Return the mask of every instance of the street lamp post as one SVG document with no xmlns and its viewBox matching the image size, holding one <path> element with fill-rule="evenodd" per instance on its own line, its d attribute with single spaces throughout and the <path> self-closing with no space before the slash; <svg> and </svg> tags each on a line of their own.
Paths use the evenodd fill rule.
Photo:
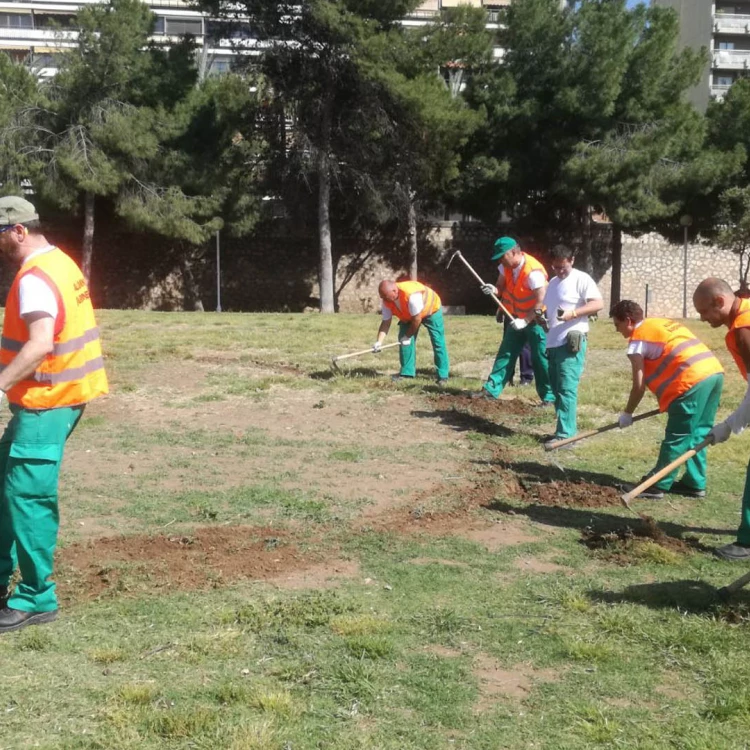
<svg viewBox="0 0 750 750">
<path fill-rule="evenodd" d="M 218 229 L 216 232 L 216 273 L 217 295 L 217 303 L 216 312 L 222 312 L 221 301 L 221 276 L 220 253 L 220 233 Z"/>
<path fill-rule="evenodd" d="M 685 214 L 680 219 L 680 223 L 683 227 L 684 232 L 683 235 L 683 302 L 682 317 L 683 319 L 687 318 L 687 279 L 688 257 L 688 229 L 692 224 L 692 216 Z"/>
</svg>

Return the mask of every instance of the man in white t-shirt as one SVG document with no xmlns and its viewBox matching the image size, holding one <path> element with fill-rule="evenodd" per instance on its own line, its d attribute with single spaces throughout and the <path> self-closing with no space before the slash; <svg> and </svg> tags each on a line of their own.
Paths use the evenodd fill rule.
<svg viewBox="0 0 750 750">
<path fill-rule="evenodd" d="M 551 267 L 555 277 L 550 281 L 544 298 L 549 328 L 547 335 L 547 350 L 551 386 L 554 393 L 557 416 L 556 431 L 551 441 L 574 436 L 577 431 L 577 405 L 578 387 L 584 366 L 589 326 L 588 318 L 603 308 L 602 296 L 595 282 L 588 274 L 574 268 L 574 254 L 567 246 L 560 244 L 551 249 Z"/>
</svg>

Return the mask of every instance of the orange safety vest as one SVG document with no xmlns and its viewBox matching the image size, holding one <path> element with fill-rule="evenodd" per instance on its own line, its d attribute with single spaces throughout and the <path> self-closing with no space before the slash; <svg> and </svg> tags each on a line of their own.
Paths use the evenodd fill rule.
<svg viewBox="0 0 750 750">
<path fill-rule="evenodd" d="M 524 253 L 525 260 L 517 279 L 514 282 L 512 269 L 504 268 L 505 287 L 502 294 L 502 302 L 514 317 L 526 317 L 536 306 L 536 294 L 534 290 L 529 289 L 527 282 L 529 274 L 534 271 L 540 271 L 544 274 L 545 280 L 549 280 L 547 271 L 539 261 L 531 255 Z"/>
<path fill-rule="evenodd" d="M 34 274 L 46 282 L 54 292 L 59 307 L 54 328 L 53 349 L 29 378 L 21 381 L 7 391 L 8 402 L 27 409 L 38 410 L 82 405 L 108 392 L 108 383 L 104 367 L 98 329 L 89 295 L 89 291 L 80 269 L 73 260 L 57 247 L 29 259 L 17 273 L 7 297 L 0 349 L 0 370 L 8 365 L 29 339 L 28 328 L 20 314 L 19 301 L 19 282 L 26 274 Z"/>
<path fill-rule="evenodd" d="M 644 359 L 644 373 L 646 386 L 654 393 L 658 400 L 660 411 L 665 412 L 673 400 L 685 393 L 697 384 L 715 374 L 723 373 L 723 369 L 719 361 L 709 348 L 698 339 L 688 328 L 673 320 L 662 318 L 647 318 L 632 334 L 630 341 L 641 341 L 662 345 L 663 353 L 659 359 L 653 360 Z"/>
<path fill-rule="evenodd" d="M 748 374 L 743 360 L 739 353 L 739 349 L 737 344 L 735 331 L 740 328 L 750 327 L 750 299 L 740 299 L 738 314 L 733 321 L 725 338 L 725 342 L 737 365 L 744 378 L 747 379 Z"/>
<path fill-rule="evenodd" d="M 411 320 L 413 316 L 409 313 L 408 304 L 409 297 L 414 293 L 423 292 L 423 296 L 424 306 L 421 314 L 423 318 L 427 317 L 438 311 L 441 307 L 441 300 L 436 292 L 423 284 L 419 282 L 411 281 L 397 282 L 397 286 L 399 291 L 397 303 L 383 300 L 383 305 L 396 315 L 400 321 L 407 322 Z"/>
</svg>

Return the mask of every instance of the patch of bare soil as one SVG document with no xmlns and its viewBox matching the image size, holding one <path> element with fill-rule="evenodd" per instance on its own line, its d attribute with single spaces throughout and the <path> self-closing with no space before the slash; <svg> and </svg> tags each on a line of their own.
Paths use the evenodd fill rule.
<svg viewBox="0 0 750 750">
<path fill-rule="evenodd" d="M 71 599 L 83 599 L 95 597 L 109 591 L 127 590 L 131 585 L 147 584 L 150 589 L 171 588 L 194 589 L 220 585 L 232 580 L 242 579 L 279 580 L 292 571 L 297 578 L 310 569 L 312 578 L 321 579 L 323 575 L 317 562 L 305 557 L 289 538 L 287 532 L 272 528 L 228 526 L 197 528 L 187 535 L 138 535 L 107 537 L 76 543 L 58 551 L 58 560 L 61 580 L 69 579 L 71 585 L 63 587 Z M 335 566 L 327 571 L 335 572 Z"/>
<path fill-rule="evenodd" d="M 656 544 L 675 553 L 688 554 L 697 550 L 705 551 L 706 549 L 696 537 L 690 536 L 679 538 L 669 536 L 660 528 L 654 519 L 645 515 L 642 522 L 637 522 L 632 526 L 628 526 L 608 531 L 597 531 L 589 527 L 582 530 L 580 542 L 591 550 L 605 550 L 613 553 L 612 558 L 628 564 L 632 561 L 631 552 L 640 544 L 647 542 Z"/>
<path fill-rule="evenodd" d="M 534 685 L 543 682 L 550 682 L 559 680 L 562 673 L 552 669 L 538 670 L 527 664 L 518 664 L 508 669 L 504 668 L 493 658 L 485 654 L 481 654 L 476 657 L 473 673 L 479 684 L 480 696 L 474 707 L 474 714 L 480 714 L 495 707 L 498 698 L 502 698 L 520 701 L 527 697 Z"/>
<path fill-rule="evenodd" d="M 488 551 L 492 552 L 506 546 L 510 546 L 538 541 L 538 538 L 529 534 L 522 529 L 509 524 L 497 524 L 497 523 L 487 528 L 483 528 L 466 531 L 461 536 L 484 546 Z"/>
</svg>

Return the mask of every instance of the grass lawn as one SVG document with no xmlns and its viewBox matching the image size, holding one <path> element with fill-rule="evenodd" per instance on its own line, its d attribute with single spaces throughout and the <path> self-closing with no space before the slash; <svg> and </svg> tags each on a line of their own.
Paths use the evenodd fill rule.
<svg viewBox="0 0 750 750">
<path fill-rule="evenodd" d="M 553 429 L 552 414 L 536 407 L 533 388 L 508 388 L 498 403 L 472 402 L 466 397 L 489 371 L 502 329 L 489 317 L 446 318 L 453 376 L 448 389 L 435 387 L 427 335 L 419 336 L 419 378 L 409 384 L 391 384 L 398 357 L 393 350 L 348 361 L 334 376 L 330 357 L 369 346 L 376 334 L 377 316 L 182 314 L 100 311 L 112 395 L 91 405 L 68 446 L 61 483 L 62 526 L 56 573 L 62 612 L 58 622 L 0 638 L 0 748 L 225 748 L 229 750 L 587 748 L 747 748 L 750 729 L 750 663 L 747 658 L 750 592 L 720 604 L 714 590 L 744 573 L 744 568 L 714 559 L 709 548 L 733 540 L 750 444 L 745 435 L 709 450 L 709 494 L 703 502 L 671 496 L 664 502 L 635 501 L 669 536 L 660 543 L 640 534 L 640 522 L 619 503 L 616 482 L 637 480 L 654 462 L 666 419 L 660 416 L 583 442 L 573 450 L 546 455 L 538 439 Z M 594 324 L 580 398 L 579 430 L 614 421 L 627 398 L 631 377 L 623 341 L 605 318 Z M 716 350 L 727 370 L 721 417 L 741 399 L 745 387 L 723 345 L 723 333 L 691 320 L 690 328 Z M 655 408 L 650 394 L 639 410 Z"/>
</svg>

